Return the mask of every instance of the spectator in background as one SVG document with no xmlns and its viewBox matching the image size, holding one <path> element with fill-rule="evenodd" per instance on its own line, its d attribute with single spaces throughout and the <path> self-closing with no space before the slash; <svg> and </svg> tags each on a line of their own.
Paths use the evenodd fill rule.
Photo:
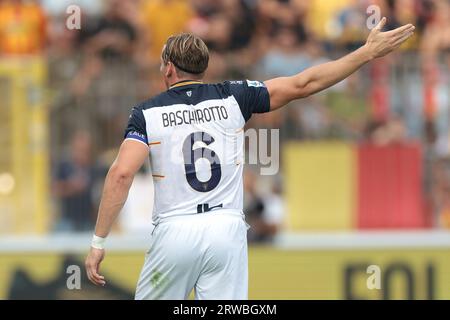
<svg viewBox="0 0 450 320">
<path fill-rule="evenodd" d="M 261 64 L 261 72 L 269 78 L 278 76 L 278 75 L 282 74 L 289 76 L 308 68 L 312 63 L 307 51 L 303 50 L 298 40 L 296 32 L 292 27 L 286 26 L 280 26 L 274 31 L 273 44 L 271 48 L 262 59 Z"/>
<path fill-rule="evenodd" d="M 313 33 L 317 37 L 323 41 L 331 40 L 335 35 L 334 18 L 337 12 L 346 7 L 352 4 L 356 0 L 314 0 L 306 1 L 298 0 L 294 2 L 303 2 L 305 7 L 306 8 L 302 9 L 306 11 L 305 23 L 308 27 L 309 31 Z"/>
<path fill-rule="evenodd" d="M 38 54 L 42 53 L 45 48 L 46 40 L 46 28 L 47 20 L 44 13 L 39 4 L 34 1 L 12 0 L 5 0 L 0 2 L 0 54 L 9 55 L 23 55 Z"/>
<path fill-rule="evenodd" d="M 95 181 L 97 177 L 97 171 L 93 163 L 92 157 L 91 138 L 85 131 L 79 131 L 74 134 L 71 141 L 69 153 L 56 164 L 56 170 L 52 188 L 54 196 L 60 201 L 60 217 L 54 228 L 55 231 L 90 231 L 94 226 L 94 198 L 93 194 Z"/>
<path fill-rule="evenodd" d="M 153 92 L 159 92 L 164 90 L 164 86 L 159 77 L 160 56 L 162 47 L 169 36 L 186 30 L 189 21 L 193 15 L 193 10 L 190 1 L 186 0 L 140 0 L 137 6 L 137 14 L 135 18 L 138 23 L 138 29 L 139 44 L 136 59 L 139 65 L 139 75 L 142 85 L 142 93 L 140 99 L 146 99 Z"/>
<path fill-rule="evenodd" d="M 339 44 L 347 51 L 352 51 L 363 45 L 365 42 L 367 34 L 367 29 L 360 27 L 364 25 L 367 18 L 366 13 L 367 4 L 363 3 L 358 0 L 353 0 L 349 5 L 344 8 L 338 13 L 333 22 L 333 35 Z M 387 21 L 392 21 L 389 17 Z"/>
<path fill-rule="evenodd" d="M 262 1 L 260 4 L 260 10 L 267 20 L 268 34 L 272 37 L 276 36 L 280 28 L 287 27 L 293 31 L 299 42 L 303 42 L 306 41 L 309 35 L 305 23 L 305 16 L 307 8 L 301 1 L 291 0 L 272 0 L 268 1 Z"/>
<path fill-rule="evenodd" d="M 144 0 L 139 11 L 141 15 L 142 35 L 148 46 L 147 59 L 152 62 L 159 65 L 159 60 L 162 48 L 169 36 L 179 33 L 185 30 L 188 22 L 191 18 L 193 14 L 189 1 L 183 0 Z"/>
<path fill-rule="evenodd" d="M 217 1 L 211 0 L 193 0 L 192 5 L 194 14 L 187 26 L 187 30 L 201 37 L 207 45 L 210 52 L 210 61 L 206 80 L 209 82 L 218 82 L 227 77 L 234 78 L 231 74 L 234 67 L 232 62 L 234 56 L 230 51 L 230 45 L 232 42 L 232 35 L 235 21 L 240 19 L 242 15 L 239 6 L 234 5 L 238 0 L 233 0 L 227 1 L 231 4 L 226 5 L 227 0 L 221 0 Z M 245 55 L 240 55 L 240 61 L 245 60 Z M 230 17 L 230 12 L 234 12 L 235 17 Z"/>
<path fill-rule="evenodd" d="M 283 198 L 282 193 L 282 183 L 277 175 L 270 183 L 271 187 L 268 194 L 263 197 L 264 207 L 263 213 L 264 227 L 265 235 L 268 240 L 272 241 L 275 235 L 279 232 L 282 227 L 285 214 L 285 207 Z"/>
<path fill-rule="evenodd" d="M 71 91 L 75 96 L 80 110 L 79 115 L 87 125 L 90 132 L 95 132 L 95 137 L 102 141 L 103 147 L 110 148 L 117 145 L 122 138 L 122 125 L 128 117 L 129 110 L 137 100 L 137 89 L 138 70 L 134 55 L 138 40 L 135 22 L 136 11 L 135 2 L 131 0 L 109 0 L 105 15 L 98 18 L 91 17 L 83 20 L 85 24 L 80 31 L 78 41 L 83 53 L 82 64 L 71 85 Z"/>
<path fill-rule="evenodd" d="M 103 71 L 104 64 L 115 65 L 129 59 L 132 54 L 136 38 L 136 31 L 131 20 L 132 19 L 128 13 L 129 7 L 129 0 L 109 0 L 105 15 L 98 18 L 90 17 L 80 30 L 78 40 L 85 56 L 85 61 L 78 75 L 75 79 L 73 89 L 76 94 L 81 95 L 85 94 L 92 81 Z"/>
<path fill-rule="evenodd" d="M 264 233 L 263 218 L 264 204 L 262 199 L 257 192 L 256 187 L 257 180 L 256 174 L 249 169 L 244 169 L 244 203 L 243 208 L 246 215 L 246 219 L 250 226 L 248 233 L 248 242 L 260 242 L 265 241 L 266 237 Z"/>
<path fill-rule="evenodd" d="M 248 241 L 262 243 L 272 241 L 281 226 L 284 215 L 284 205 L 281 196 L 281 186 L 279 183 L 275 183 L 269 192 L 263 196 L 259 193 L 262 191 L 257 190 L 257 184 L 259 183 L 257 175 L 250 169 L 246 169 L 244 172 L 244 211 L 246 215 L 246 219 L 250 226 L 248 233 Z"/>
<path fill-rule="evenodd" d="M 136 34 L 133 18 L 132 5 L 129 0 L 109 0 L 107 9 L 104 15 L 97 19 L 90 19 L 88 23 L 81 30 L 80 37 L 80 41 L 88 52 L 96 54 L 104 60 L 115 59 L 130 55 L 132 51 Z"/>
<path fill-rule="evenodd" d="M 256 13 L 256 1 L 240 0 L 226 0 L 224 4 L 224 11 L 228 19 L 231 23 L 231 29 L 230 42 L 228 46 L 229 50 L 233 51 L 245 48 L 249 45 L 252 40 L 256 27 L 257 16 Z"/>
<path fill-rule="evenodd" d="M 78 73 L 82 62 L 82 55 L 77 44 L 77 39 L 78 31 L 70 30 L 65 26 L 65 22 L 66 16 L 62 15 L 53 17 L 49 26 L 49 48 L 47 52 L 48 77 L 49 117 L 50 133 L 51 131 L 50 140 L 51 150 L 54 156 L 61 153 L 60 147 L 64 141 L 69 141 L 72 134 L 75 130 L 78 122 L 73 119 L 80 119 L 79 108 L 77 108 L 74 96 L 71 92 L 71 85 L 74 78 Z"/>
<path fill-rule="evenodd" d="M 393 117 L 388 119 L 382 120 L 370 120 L 367 125 L 365 132 L 367 141 L 371 142 L 375 145 L 382 146 L 404 143 L 407 139 L 407 135 L 406 128 L 404 122 L 402 118 L 398 116 Z"/>
<path fill-rule="evenodd" d="M 253 37 L 255 31 L 257 18 L 257 9 L 256 2 L 243 0 L 223 0 L 219 1 L 203 0 L 194 0 L 193 5 L 195 12 L 194 18 L 189 22 L 188 27 L 190 31 L 202 37 L 208 45 L 209 50 L 222 52 L 234 51 L 245 48 L 249 45 Z"/>
<path fill-rule="evenodd" d="M 189 22 L 187 30 L 201 37 L 207 44 L 210 51 L 210 62 L 206 80 L 209 82 L 218 82 L 225 78 L 244 78 L 249 76 L 248 71 L 253 68 L 255 62 L 263 52 L 255 41 L 259 16 L 258 11 L 258 1 L 250 0 L 221 0 L 217 1 L 205 0 L 192 0 L 194 15 Z"/>
<path fill-rule="evenodd" d="M 424 27 L 424 30 L 422 46 L 422 54 L 427 58 L 433 58 L 438 54 L 440 50 L 450 50 L 450 2 L 443 0 L 437 0 L 433 1 L 426 1 L 429 3 L 429 7 L 426 12 L 423 19 L 427 22 Z"/>
<path fill-rule="evenodd" d="M 204 0 L 192 0 L 193 16 L 190 20 L 187 26 L 189 32 L 191 32 L 202 38 L 208 46 L 210 51 L 219 51 L 223 52 L 227 47 L 230 40 L 231 24 L 227 19 L 227 15 L 223 12 L 222 1 Z"/>
</svg>

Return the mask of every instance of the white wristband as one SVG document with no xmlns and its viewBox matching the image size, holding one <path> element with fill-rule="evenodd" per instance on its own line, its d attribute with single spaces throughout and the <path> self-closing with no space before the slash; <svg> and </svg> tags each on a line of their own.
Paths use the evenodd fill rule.
<svg viewBox="0 0 450 320">
<path fill-rule="evenodd" d="M 104 249 L 104 245 L 106 240 L 106 238 L 104 238 L 97 236 L 94 234 L 92 239 L 91 246 L 92 247 L 98 249 Z"/>
</svg>

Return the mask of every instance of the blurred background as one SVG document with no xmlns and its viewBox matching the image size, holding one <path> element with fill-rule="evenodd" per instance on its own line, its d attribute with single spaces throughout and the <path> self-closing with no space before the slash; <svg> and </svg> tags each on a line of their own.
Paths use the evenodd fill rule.
<svg viewBox="0 0 450 320">
<path fill-rule="evenodd" d="M 416 35 L 395 53 L 364 66 L 362 70 L 324 92 L 295 102 L 276 112 L 253 116 L 246 128 L 280 129 L 280 169 L 277 175 L 262 176 L 258 165 L 248 165 L 245 170 L 245 210 L 250 226 L 250 298 L 283 299 L 450 299 L 450 0 L 40 0 L 0 0 L 0 299 L 40 298 L 45 299 L 132 298 L 151 230 L 152 192 L 151 168 L 144 166 L 134 180 L 129 199 L 115 228 L 103 268 L 110 284 L 100 290 L 88 284 L 82 267 L 94 226 L 104 178 L 121 142 L 131 107 L 165 89 L 159 73 L 160 52 L 168 36 L 184 31 L 196 33 L 208 43 L 211 58 L 206 81 L 215 82 L 231 79 L 264 80 L 283 75 L 292 75 L 314 65 L 338 58 L 364 44 L 374 5 L 387 20 L 387 30 L 410 22 L 416 26 Z M 81 266 L 82 290 L 67 289 L 67 267 L 71 265 Z M 368 265 L 380 266 L 382 280 L 380 289 L 369 289 L 366 284 Z"/>
</svg>

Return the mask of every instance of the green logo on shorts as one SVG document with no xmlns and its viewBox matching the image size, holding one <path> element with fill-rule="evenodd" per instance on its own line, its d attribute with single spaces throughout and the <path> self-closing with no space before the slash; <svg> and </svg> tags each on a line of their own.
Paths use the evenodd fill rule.
<svg viewBox="0 0 450 320">
<path fill-rule="evenodd" d="M 150 280 L 151 283 L 154 288 L 159 288 L 167 283 L 167 277 L 165 277 L 163 273 L 155 269 L 153 271 L 152 269 L 152 274 Z"/>
</svg>

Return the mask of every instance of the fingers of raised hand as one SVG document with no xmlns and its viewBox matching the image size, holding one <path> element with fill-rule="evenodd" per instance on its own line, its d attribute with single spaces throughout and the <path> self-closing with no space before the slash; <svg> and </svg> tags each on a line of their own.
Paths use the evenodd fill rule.
<svg viewBox="0 0 450 320">
<path fill-rule="evenodd" d="M 413 35 L 413 32 L 408 32 L 410 33 L 403 34 L 403 36 L 399 37 L 394 41 L 393 46 L 396 47 L 400 46 L 400 45 Z"/>
<path fill-rule="evenodd" d="M 386 23 L 386 17 L 383 17 L 377 25 L 375 26 L 373 30 L 377 31 L 381 31 L 384 26 Z"/>
<path fill-rule="evenodd" d="M 390 31 L 386 32 L 386 35 L 395 38 L 400 38 L 404 36 L 402 35 L 408 34 L 414 31 L 415 30 L 415 26 L 411 24 L 407 24 L 407 25 L 402 26 Z"/>
</svg>

